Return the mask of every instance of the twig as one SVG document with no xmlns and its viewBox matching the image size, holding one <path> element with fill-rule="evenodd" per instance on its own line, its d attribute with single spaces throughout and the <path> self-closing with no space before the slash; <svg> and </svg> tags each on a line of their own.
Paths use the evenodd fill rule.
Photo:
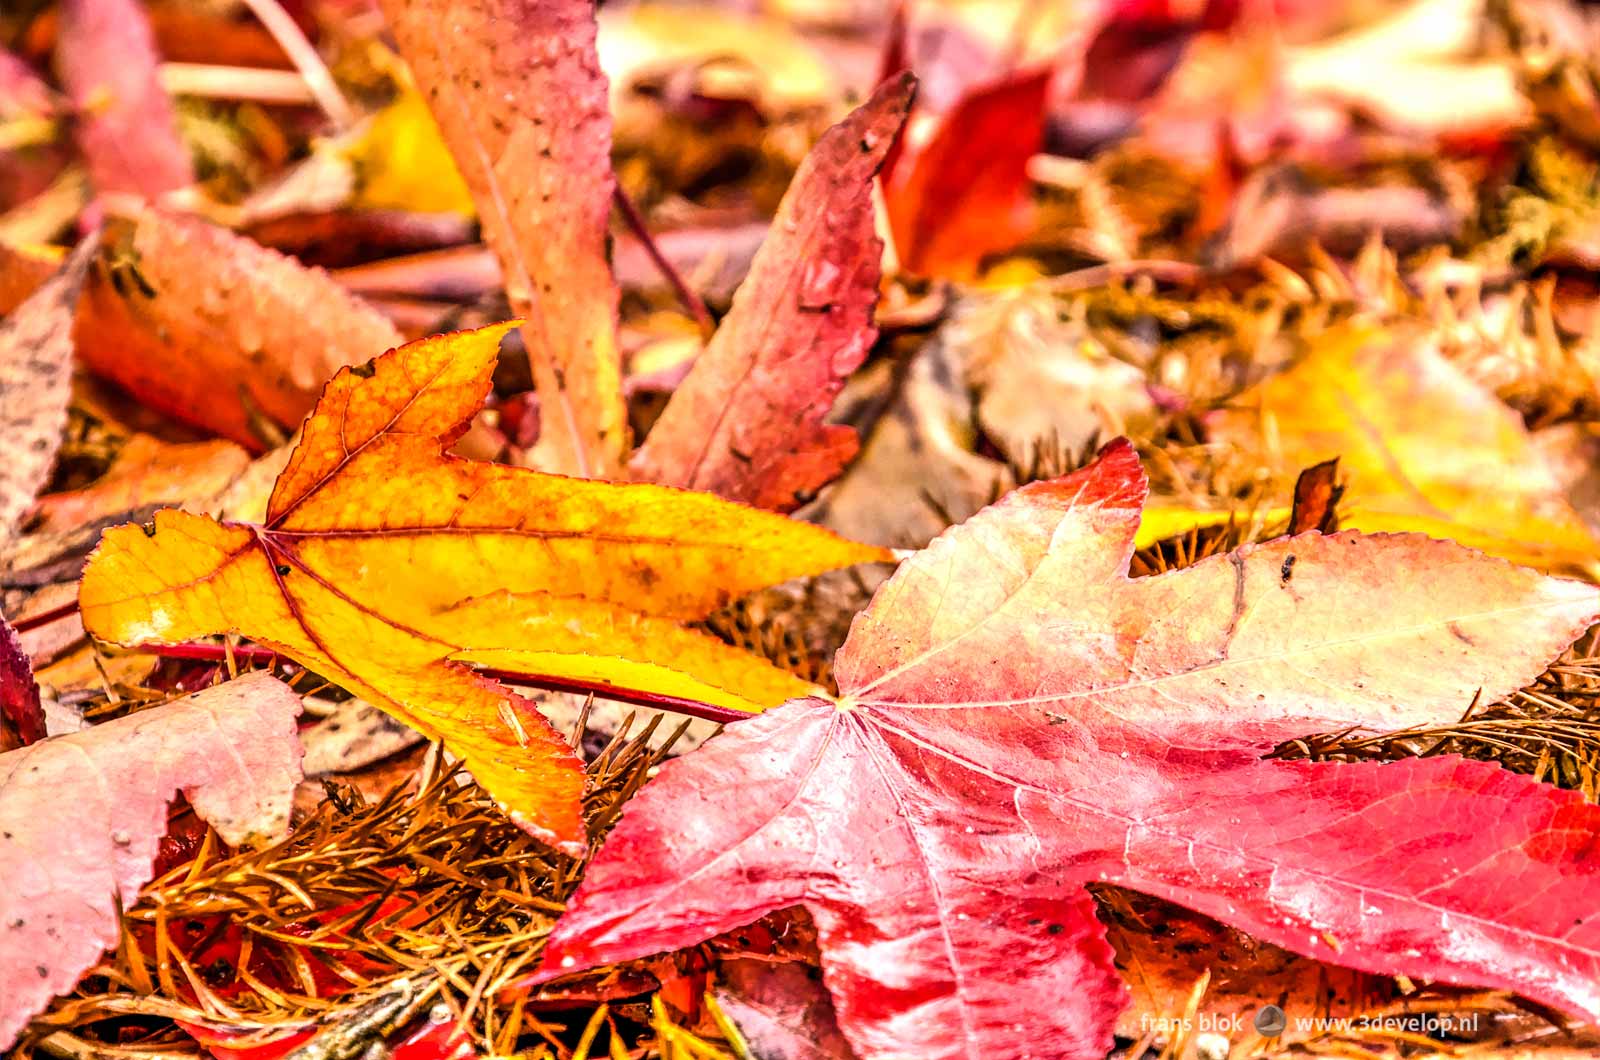
<svg viewBox="0 0 1600 1060">
<path fill-rule="evenodd" d="M 40 613 L 19 619 L 11 624 L 14 631 L 20 633 L 40 627 L 77 612 L 79 605 L 75 599 L 66 603 Z"/>
<path fill-rule="evenodd" d="M 682 698 L 644 691 L 614 687 L 598 681 L 571 680 L 552 676 L 484 668 L 480 673 L 506 683 L 549 691 L 596 695 L 627 703 L 680 714 L 723 724 L 749 718 L 749 713 Z M 169 658 L 225 663 L 230 652 L 237 662 L 265 665 L 291 660 L 270 649 L 249 645 L 228 646 L 195 642 L 173 644 L 140 644 L 135 649 Z"/>
<path fill-rule="evenodd" d="M 1158 259 L 1133 259 L 1086 267 L 1050 278 L 1044 284 L 1054 293 L 1066 293 L 1089 289 L 1105 285 L 1113 280 L 1144 275 L 1171 282 L 1191 282 L 1204 274 L 1199 266 L 1184 262 Z"/>
<path fill-rule="evenodd" d="M 715 330 L 715 324 L 703 300 L 692 290 L 676 268 L 661 252 L 637 207 L 618 183 L 614 188 L 614 200 L 626 223 L 640 241 L 647 254 L 674 289 L 684 307 L 700 328 L 703 338 L 709 339 Z"/>
<path fill-rule="evenodd" d="M 356 121 L 356 115 L 340 91 L 331 73 L 316 50 L 293 19 L 276 0 L 245 0 L 246 4 L 275 39 L 299 72 L 307 88 L 319 106 L 338 127 L 347 128 Z"/>
<path fill-rule="evenodd" d="M 214 99 L 247 100 L 260 103 L 284 105 L 306 105 L 318 102 L 303 75 L 296 71 L 192 63 L 164 62 L 159 69 L 159 76 L 163 89 L 170 94 Z"/>
</svg>

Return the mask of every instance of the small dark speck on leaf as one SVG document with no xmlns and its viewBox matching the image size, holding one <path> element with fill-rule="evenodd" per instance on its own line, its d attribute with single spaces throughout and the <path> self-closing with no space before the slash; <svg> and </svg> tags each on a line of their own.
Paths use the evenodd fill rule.
<svg viewBox="0 0 1600 1060">
<path fill-rule="evenodd" d="M 1296 562 L 1296 556 L 1290 553 L 1283 561 L 1280 572 L 1281 584 L 1285 584 L 1291 579 L 1294 566 Z"/>
<path fill-rule="evenodd" d="M 144 532 L 146 536 L 152 538 L 156 536 L 157 530 L 156 526 L 152 523 L 147 523 L 143 524 L 140 524 L 140 529 Z"/>
<path fill-rule="evenodd" d="M 276 572 L 280 577 L 285 576 L 291 573 L 291 567 L 287 564 L 281 564 L 276 566 Z"/>
<path fill-rule="evenodd" d="M 351 374 L 359 378 L 371 378 L 375 373 L 375 366 L 374 361 L 370 360 L 361 364 L 349 366 Z"/>
</svg>

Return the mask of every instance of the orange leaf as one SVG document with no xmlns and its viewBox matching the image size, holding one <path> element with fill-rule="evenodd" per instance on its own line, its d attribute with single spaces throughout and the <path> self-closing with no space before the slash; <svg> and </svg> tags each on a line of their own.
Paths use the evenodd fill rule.
<svg viewBox="0 0 1600 1060">
<path fill-rule="evenodd" d="M 473 0 L 383 0 L 384 12 L 476 203 L 486 239 L 499 260 L 514 311 L 526 318 L 523 333 L 544 413 L 538 464 L 551 470 L 591 477 L 617 476 L 627 444 L 627 425 L 615 331 L 618 292 L 607 261 L 607 225 L 614 183 L 610 160 L 611 128 L 607 84 L 595 54 L 596 23 L 591 0 Z"/>
<path fill-rule="evenodd" d="M 463 430 L 487 394 L 499 344 L 514 322 L 415 342 L 338 375 L 327 386 L 273 492 L 264 525 L 227 523 L 174 511 L 158 512 L 153 528 L 121 527 L 108 533 L 85 571 L 79 596 L 86 630 L 115 643 L 171 642 L 226 631 L 240 633 L 283 652 L 448 745 L 526 828 L 570 850 L 582 849 L 581 764 L 529 701 L 468 667 L 473 664 L 752 710 L 812 692 L 810 685 L 684 625 L 761 586 L 888 555 L 816 528 L 706 495 L 656 486 L 603 483 L 445 456 L 440 449 Z"/>
<path fill-rule="evenodd" d="M 79 353 L 90 369 L 122 385 L 149 405 L 260 451 L 263 445 L 254 421 L 261 419 L 292 429 L 311 408 L 322 385 L 341 366 L 360 362 L 402 341 L 386 318 L 319 271 L 206 222 L 147 208 L 107 222 L 102 263 L 86 287 L 75 333 Z"/>
<path fill-rule="evenodd" d="M 148 434 L 136 434 L 123 446 L 102 478 L 82 488 L 43 496 L 36 505 L 45 532 L 61 532 L 151 504 L 201 501 L 216 496 L 241 475 L 250 462 L 246 453 L 234 443 L 218 440 L 177 444 L 164 442 Z"/>
</svg>

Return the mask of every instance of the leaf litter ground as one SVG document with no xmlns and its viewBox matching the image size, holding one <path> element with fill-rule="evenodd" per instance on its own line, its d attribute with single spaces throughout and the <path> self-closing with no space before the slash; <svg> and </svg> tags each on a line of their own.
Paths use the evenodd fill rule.
<svg viewBox="0 0 1600 1060">
<path fill-rule="evenodd" d="M 87 1056 L 189 1046 L 189 1039 L 162 1028 L 175 1018 L 302 1025 L 307 1017 L 329 1016 L 353 1051 L 372 1035 L 356 1029 L 363 1014 L 382 1032 L 439 1004 L 464 1019 L 481 1050 L 505 1051 L 515 1044 L 557 1055 L 594 1055 L 615 1040 L 668 1055 L 725 1055 L 739 1050 L 715 1002 L 697 1012 L 698 960 L 732 965 L 737 955 L 677 958 L 670 973 L 663 964 L 610 968 L 556 999 L 501 990 L 530 970 L 531 949 L 570 894 L 579 866 L 518 835 L 483 792 L 430 768 L 422 791 L 336 788 L 281 847 L 226 857 L 202 832 L 164 859 L 165 873 L 126 911 L 123 945 L 81 989 L 37 1022 L 23 1049 Z M 1124 423 L 1095 417 L 1017 438 L 996 427 L 1008 419 L 1003 397 L 976 413 L 979 435 L 950 469 L 931 458 L 913 488 L 913 507 L 934 530 L 966 516 L 1014 484 L 1071 472 L 1093 451 L 1089 435 L 1126 431 L 1134 440 L 1181 530 L 1135 555 L 1133 574 L 1190 567 L 1197 560 L 1283 530 L 1288 482 L 1298 467 L 1267 481 L 1256 453 L 1208 446 L 1205 414 L 1280 369 L 1292 352 L 1337 332 L 1348 317 L 1420 322 L 1467 375 L 1492 390 L 1532 427 L 1584 425 L 1593 379 L 1574 343 L 1552 340 L 1562 311 L 1549 285 L 1522 283 L 1522 271 L 1581 252 L 1586 208 L 1583 155 L 1557 136 L 1523 145 L 1525 171 L 1513 193 L 1485 208 L 1473 236 L 1480 259 L 1513 267 L 1487 289 L 1436 283 L 1426 257 L 1401 259 L 1375 244 L 1345 261 L 1313 255 L 1291 271 L 1272 261 L 1223 282 L 1159 269 L 1128 279 L 1094 267 L 1029 289 L 1074 341 L 1089 337 L 1165 388 L 1155 409 L 1126 411 Z M 1378 736 L 1306 732 L 1277 751 L 1279 757 L 1356 762 L 1454 754 L 1495 762 L 1594 797 L 1596 673 L 1592 639 L 1503 703 L 1475 704 L 1458 723 Z M 1148 179 L 1164 163 L 1134 147 L 1105 156 L 1041 206 L 1080 243 L 1196 258 L 1192 248 L 1164 245 L 1163 201 Z M 867 587 L 763 594 L 707 622 L 712 630 L 814 681 L 823 678 Z M 1403 980 L 1351 991 L 1372 1005 L 1492 1013 L 1481 1046 L 1552 1037 L 1504 998 L 1424 989 Z M 1101 888 L 1101 918 L 1122 938 L 1118 967 L 1155 963 L 1137 941 L 1186 922 L 1184 914 L 1145 899 Z M 618 744 L 590 764 L 589 822 L 609 821 L 618 799 L 638 788 L 660 758 L 642 745 Z M 98 677 L 68 692 L 96 718 L 164 697 L 166 689 L 145 687 L 146 673 L 121 668 L 127 656 L 89 654 Z M 1241 951 L 1281 975 L 1297 958 L 1187 920 L 1194 936 L 1236 970 L 1251 967 Z M 912 299 L 945 297 L 912 281 L 892 292 L 884 314 L 890 346 L 911 346 L 926 338 Z M 73 574 L 82 555 L 70 543 L 35 562 L 11 563 L 6 585 L 17 595 Z M 70 444 L 57 489 L 95 478 L 94 431 L 80 404 L 75 429 L 87 428 L 91 445 Z M 1201 1006 L 1184 991 L 1226 970 L 1199 961 L 1189 982 L 1152 1002 L 1169 1017 Z M 1224 228 L 1215 260 L 1246 256 L 1243 248 L 1283 234 Z M 305 951 L 337 954 L 333 976 L 357 988 L 336 1002 Z M 167 662 L 148 683 L 209 679 L 206 671 Z M 251 960 L 228 948 L 241 942 L 207 918 L 228 911 L 241 939 L 250 939 Z M 1423 1018 L 1386 1037 L 1393 1047 L 1421 1046 Z M 1575 92 L 1543 71 L 1521 72 L 1536 89 Z M 246 965 L 225 991 L 207 980 L 220 967 Z M 1319 1042 L 1329 1050 L 1384 1040 L 1383 1034 L 1345 1043 L 1336 1032 Z M 1031 259 L 1031 268 L 1055 272 L 1059 247 Z M 1124 1026 L 1130 1056 L 1143 1052 L 1137 1023 Z M 1174 180 L 1166 193 L 1178 199 L 1204 183 Z M 771 924 L 805 949 L 806 928 Z M 1510 61 L 1535 66 L 1539 56 L 1515 53 Z M 229 432 L 261 428 L 236 417 Z M 1006 369 L 988 367 L 989 392 Z"/>
<path fill-rule="evenodd" d="M 581 863 L 543 847 L 509 822 L 477 785 L 436 767 L 383 793 L 331 784 L 325 800 L 279 845 L 226 857 L 210 835 L 190 829 L 189 847 L 163 859 L 164 872 L 124 914 L 123 941 L 74 993 L 34 1023 L 30 1034 L 48 1036 L 50 1056 L 118 1055 L 103 1042 L 109 1027 L 151 1020 L 255 1028 L 264 1041 L 318 1026 L 347 1048 L 361 1049 L 417 1015 L 413 1007 L 372 1025 L 354 1018 L 357 997 L 446 1007 L 482 1044 L 499 1051 L 516 1042 L 555 1057 L 588 1057 L 612 1041 L 668 1056 L 727 1057 L 730 1044 L 679 1025 L 683 1013 L 652 999 L 650 984 L 666 970 L 655 962 L 617 966 L 542 998 L 511 989 L 537 964 L 533 945 L 547 936 L 581 875 Z M 1460 723 L 1371 738 L 1329 733 L 1288 742 L 1277 755 L 1343 761 L 1391 761 L 1443 753 L 1467 755 L 1591 794 L 1600 782 L 1600 658 L 1591 635 L 1528 687 L 1501 704 L 1476 704 Z M 1283 1053 L 1406 1048 L 1438 1039 L 1471 1050 L 1551 1041 L 1551 1013 L 1519 1006 L 1504 994 L 1430 988 L 1374 977 L 1356 987 L 1318 981 L 1328 1010 L 1388 1019 L 1385 1033 L 1322 1032 Z M 1287 983 L 1296 964 L 1320 966 L 1135 893 L 1096 888 L 1122 970 L 1136 972 L 1151 949 L 1169 976 L 1175 961 L 1160 936 L 1175 935 L 1194 972 L 1170 992 L 1149 988 L 1157 1009 L 1139 1007 L 1148 1027 L 1195 1026 L 1196 1002 L 1222 958 L 1244 982 L 1244 1002 L 1217 988 L 1212 996 L 1250 1016 L 1262 999 L 1252 968 Z M 594 836 L 601 837 L 673 746 L 649 747 L 649 732 L 630 738 L 627 725 L 590 760 L 585 815 Z M 1176 570 L 1252 540 L 1243 517 L 1236 524 L 1200 529 L 1138 550 L 1131 565 L 1135 577 Z M 713 623 L 737 643 L 768 650 L 780 665 L 807 662 L 782 618 L 751 623 L 757 599 Z M 267 971 L 218 990 L 207 985 L 207 964 L 220 971 L 245 965 Z M 667 978 L 704 971 L 692 952 L 673 959 Z M 1454 1013 L 1467 1029 L 1441 1034 L 1438 1013 Z M 167 1048 L 184 1051 L 192 1039 L 175 1028 L 166 1034 Z M 333 968 L 339 990 L 329 997 L 323 968 Z M 1284 529 L 1270 523 L 1254 535 L 1267 540 Z M 243 962 L 238 949 L 247 938 L 255 956 Z M 1583 1036 L 1554 1038 L 1586 1049 Z M 1186 1038 L 1168 1040 L 1176 1056 Z"/>
</svg>

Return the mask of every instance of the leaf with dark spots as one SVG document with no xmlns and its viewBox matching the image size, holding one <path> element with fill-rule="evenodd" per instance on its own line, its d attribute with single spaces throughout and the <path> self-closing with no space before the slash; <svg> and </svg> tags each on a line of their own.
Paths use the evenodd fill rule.
<svg viewBox="0 0 1600 1060">
<path fill-rule="evenodd" d="M 47 280 L 0 323 L 0 429 L 7 442 L 7 458 L 0 462 L 0 544 L 10 538 L 49 477 L 67 423 L 74 349 L 73 324 L 79 296 L 97 241 L 94 237 L 87 238 L 51 279 Z"/>
<path fill-rule="evenodd" d="M 1600 917 L 1573 916 L 1600 903 L 1600 807 L 1492 764 L 1443 757 L 1351 765 L 1262 759 L 1284 740 L 1331 729 L 1388 730 L 1455 719 L 1476 696 L 1492 702 L 1526 684 L 1597 616 L 1600 592 L 1417 535 L 1307 534 L 1246 547 L 1161 576 L 1127 578 L 1146 485 L 1132 446 L 1117 441 L 1079 473 L 1021 488 L 907 559 L 857 618 L 834 663 L 841 698 L 797 700 L 738 724 L 663 770 L 626 809 L 547 945 L 542 978 L 684 946 L 798 903 L 816 921 L 825 977 L 844 1032 L 860 1057 L 1104 1057 L 1126 995 L 1085 883 L 1104 882 L 1170 900 L 1295 952 L 1362 970 L 1503 988 L 1591 1019 L 1600 1015 Z M 1489 656 L 1462 643 L 1457 633 L 1496 640 Z"/>
</svg>

